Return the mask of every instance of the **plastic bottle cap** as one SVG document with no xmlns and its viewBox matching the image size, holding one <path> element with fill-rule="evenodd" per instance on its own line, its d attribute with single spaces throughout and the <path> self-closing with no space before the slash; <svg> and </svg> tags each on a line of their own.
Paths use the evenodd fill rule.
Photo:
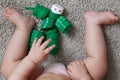
<svg viewBox="0 0 120 80">
<path fill-rule="evenodd" d="M 57 4 L 55 4 L 51 7 L 51 11 L 54 13 L 58 14 L 62 14 L 64 9 L 61 5 Z"/>
</svg>

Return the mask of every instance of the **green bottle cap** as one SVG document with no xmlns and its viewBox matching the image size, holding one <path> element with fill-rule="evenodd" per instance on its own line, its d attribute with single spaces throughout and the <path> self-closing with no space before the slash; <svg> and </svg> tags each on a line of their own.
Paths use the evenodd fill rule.
<svg viewBox="0 0 120 80">
<path fill-rule="evenodd" d="M 30 10 L 34 10 L 34 8 L 32 7 L 25 7 L 25 9 Z"/>
<path fill-rule="evenodd" d="M 45 32 L 47 36 L 47 37 L 58 40 L 59 38 L 59 34 L 57 30 L 55 29 L 51 30 Z"/>
<path fill-rule="evenodd" d="M 46 40 L 49 39 L 51 39 L 51 41 L 48 45 L 47 47 L 52 46 L 50 45 L 55 45 L 56 46 L 50 53 L 51 55 L 55 55 L 58 54 L 59 48 L 59 34 L 56 29 L 52 29 L 54 30 L 46 31 Z"/>
<path fill-rule="evenodd" d="M 67 33 L 72 26 L 72 23 L 71 25 L 70 21 L 67 20 L 64 16 L 60 16 L 57 20 L 55 24 L 59 30 L 63 33 Z"/>
<path fill-rule="evenodd" d="M 57 55 L 59 51 L 59 48 L 55 48 L 49 53 L 52 55 Z"/>
<path fill-rule="evenodd" d="M 45 35 L 43 33 L 35 29 L 33 30 L 32 30 L 29 43 L 29 47 L 31 48 L 34 40 L 37 38 L 38 40 L 41 36 Z"/>
<path fill-rule="evenodd" d="M 51 29 L 53 30 L 46 31 L 47 36 L 48 35 L 54 33 L 52 34 L 57 33 L 58 33 L 58 30 L 56 29 Z"/>
<path fill-rule="evenodd" d="M 40 30 L 47 30 L 55 27 L 55 21 L 52 19 L 48 17 L 47 19 L 46 17 L 46 19 L 42 21 L 42 23 L 40 27 Z"/>
<path fill-rule="evenodd" d="M 40 19 L 44 19 L 48 14 L 50 10 L 47 8 L 39 4 L 37 4 L 34 9 L 33 14 L 35 16 Z"/>
<path fill-rule="evenodd" d="M 56 14 L 51 11 L 50 12 L 49 17 L 55 20 L 56 20 L 61 16 L 58 14 Z"/>
</svg>

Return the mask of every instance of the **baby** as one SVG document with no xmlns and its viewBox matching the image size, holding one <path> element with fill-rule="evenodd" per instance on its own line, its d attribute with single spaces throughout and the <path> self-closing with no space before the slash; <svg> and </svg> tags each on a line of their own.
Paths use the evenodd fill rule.
<svg viewBox="0 0 120 80">
<path fill-rule="evenodd" d="M 49 39 L 43 43 L 41 42 L 44 40 L 44 36 L 43 36 L 39 39 L 35 39 L 32 46 L 32 47 L 28 54 L 28 43 L 31 31 L 35 25 L 35 23 L 33 19 L 29 17 L 25 16 L 21 14 L 15 10 L 8 7 L 4 9 L 6 10 L 5 11 L 4 14 L 6 18 L 17 26 L 15 31 L 7 47 L 6 54 L 5 54 L 2 66 L 2 71 L 4 76 L 9 80 L 102 80 L 106 73 L 107 69 L 107 54 L 104 36 L 103 34 L 101 25 L 104 24 L 109 24 L 114 23 L 119 20 L 118 19 L 113 13 L 109 12 L 101 12 L 89 11 L 84 14 L 84 15 L 86 22 L 86 31 L 85 42 L 87 54 L 88 55 L 87 58 L 82 61 L 77 61 L 71 62 L 65 69 L 65 66 L 61 63 L 53 63 L 49 65 L 45 66 L 47 67 L 38 66 L 38 64 L 43 62 L 48 56 L 50 52 L 54 47 L 55 49 L 55 45 L 53 45 L 47 48 L 46 47 L 49 43 L 51 40 Z"/>
</svg>

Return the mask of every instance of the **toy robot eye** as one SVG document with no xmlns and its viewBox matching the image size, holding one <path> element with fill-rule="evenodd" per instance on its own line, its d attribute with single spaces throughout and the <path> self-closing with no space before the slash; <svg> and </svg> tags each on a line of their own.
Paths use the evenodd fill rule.
<svg viewBox="0 0 120 80">
<path fill-rule="evenodd" d="M 61 12 L 61 10 L 58 11 Z"/>
<path fill-rule="evenodd" d="M 56 10 L 56 9 L 57 8 L 53 9 Z"/>
</svg>

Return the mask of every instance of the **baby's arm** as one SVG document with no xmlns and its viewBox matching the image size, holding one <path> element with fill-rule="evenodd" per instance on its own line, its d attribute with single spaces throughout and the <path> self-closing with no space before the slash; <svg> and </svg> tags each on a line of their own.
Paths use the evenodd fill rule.
<svg viewBox="0 0 120 80">
<path fill-rule="evenodd" d="M 50 41 L 51 40 L 48 40 L 42 44 L 41 44 L 44 38 L 45 37 L 41 37 L 38 41 L 36 40 L 35 40 L 31 49 L 29 53 L 18 65 L 14 70 L 13 72 L 8 79 L 9 80 L 29 80 L 29 77 L 32 72 L 37 65 L 38 64 L 45 60 L 47 57 L 49 53 L 55 46 L 56 45 L 50 46 L 52 47 L 46 48 L 46 47 Z"/>
</svg>

